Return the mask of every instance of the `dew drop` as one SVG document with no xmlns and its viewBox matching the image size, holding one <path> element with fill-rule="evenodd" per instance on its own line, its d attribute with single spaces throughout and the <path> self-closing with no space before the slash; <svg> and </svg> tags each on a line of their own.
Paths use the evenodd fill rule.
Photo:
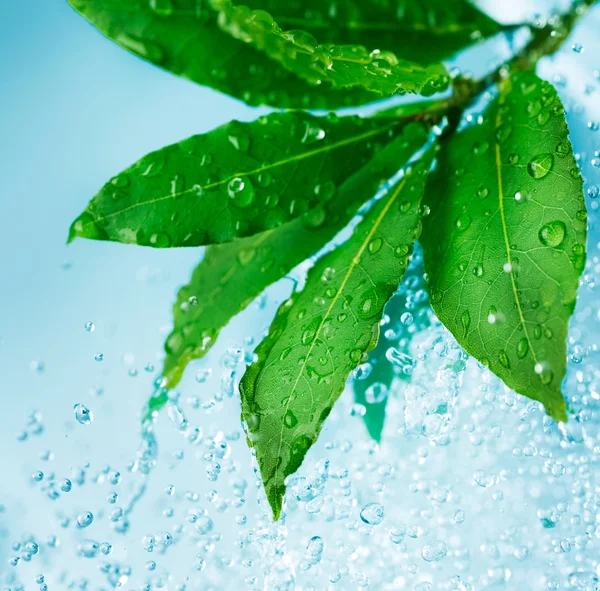
<svg viewBox="0 0 600 591">
<path fill-rule="evenodd" d="M 562 221 L 556 220 L 544 225 L 540 230 L 538 236 L 540 241 L 543 245 L 555 248 L 562 244 L 566 235 L 566 226 Z"/>
<path fill-rule="evenodd" d="M 546 153 L 535 156 L 529 163 L 527 169 L 530 176 L 535 179 L 542 179 L 552 170 L 554 163 L 554 157 L 551 153 Z"/>
<path fill-rule="evenodd" d="M 520 359 L 524 359 L 528 352 L 529 346 L 527 338 L 523 337 L 519 341 L 516 348 L 517 356 Z"/>
</svg>

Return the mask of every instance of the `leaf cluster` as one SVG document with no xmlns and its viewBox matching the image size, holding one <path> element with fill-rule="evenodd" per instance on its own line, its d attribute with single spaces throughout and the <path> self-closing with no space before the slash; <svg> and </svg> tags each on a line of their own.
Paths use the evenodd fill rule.
<svg viewBox="0 0 600 591">
<path fill-rule="evenodd" d="M 452 80 L 442 60 L 488 36 L 503 33 L 503 28 L 465 0 L 340 0 L 248 0 L 248 6 L 225 0 L 70 0 L 71 4 L 108 37 L 131 52 L 164 69 L 252 104 L 285 108 L 246 124 L 235 121 L 146 155 L 106 183 L 72 225 L 69 236 L 159 248 L 207 246 L 203 257 L 174 305 L 174 327 L 165 344 L 162 391 L 148 403 L 151 415 L 167 402 L 166 391 L 176 387 L 187 364 L 207 354 L 222 328 L 266 289 L 308 258 L 313 263 L 304 282 L 281 306 L 240 382 L 242 413 L 275 519 L 281 514 L 286 478 L 298 469 L 353 372 L 355 401 L 365 408 L 365 424 L 373 438 L 381 440 L 387 395 L 394 380 L 409 380 L 412 361 L 408 355 L 411 335 L 428 325 L 433 311 L 465 350 L 517 392 L 541 403 L 555 421 L 567 420 L 561 385 L 566 369 L 566 335 L 585 261 L 586 215 L 581 178 L 569 139 L 564 109 L 554 88 L 534 73 L 540 55 L 552 52 L 591 2 L 587 1 L 557 22 L 561 33 L 546 28 L 536 32 L 529 47 L 489 78 L 478 83 L 459 77 Z M 334 113 L 318 116 L 308 111 L 333 110 L 409 93 L 426 97 L 446 91 L 452 82 L 451 93 L 362 117 Z M 486 89 L 491 95 L 477 122 L 460 121 L 471 101 Z M 423 255 L 406 274 L 417 239 Z M 406 282 L 421 283 L 418 299 L 407 295 Z M 416 323 L 400 321 L 407 313 Z"/>
</svg>

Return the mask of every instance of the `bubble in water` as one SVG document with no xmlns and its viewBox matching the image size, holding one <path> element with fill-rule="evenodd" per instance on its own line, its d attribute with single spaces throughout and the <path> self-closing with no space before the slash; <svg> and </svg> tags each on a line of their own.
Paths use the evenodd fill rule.
<svg viewBox="0 0 600 591">
<path fill-rule="evenodd" d="M 92 512 L 87 511 L 80 513 L 77 517 L 77 524 L 79 528 L 86 528 L 92 524 L 94 518 Z"/>
<path fill-rule="evenodd" d="M 441 541 L 437 540 L 429 543 L 424 546 L 421 551 L 421 555 L 423 559 L 427 562 L 437 562 L 444 558 L 447 554 L 448 549 L 445 543 Z"/>
<path fill-rule="evenodd" d="M 83 425 L 89 425 L 93 420 L 93 414 L 87 407 L 80 403 L 74 405 L 73 409 L 75 417 L 78 422 Z"/>
<path fill-rule="evenodd" d="M 378 525 L 383 521 L 385 513 L 384 508 L 381 504 L 376 502 L 372 502 L 364 506 L 360 513 L 360 516 L 363 522 L 374 526 Z"/>
</svg>

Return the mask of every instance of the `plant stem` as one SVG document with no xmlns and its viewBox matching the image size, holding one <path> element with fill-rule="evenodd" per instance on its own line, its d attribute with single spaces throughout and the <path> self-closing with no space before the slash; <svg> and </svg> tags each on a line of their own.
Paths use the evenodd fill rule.
<svg viewBox="0 0 600 591">
<path fill-rule="evenodd" d="M 549 18 L 547 24 L 534 31 L 531 40 L 519 53 L 481 80 L 475 81 L 468 77 L 458 76 L 452 83 L 453 93 L 449 98 L 419 103 L 413 103 L 385 110 L 375 114 L 379 117 L 397 117 L 407 121 L 426 121 L 437 124 L 446 116 L 450 121 L 450 128 L 455 128 L 465 109 L 488 88 L 506 78 L 510 72 L 532 69 L 542 57 L 553 55 L 564 43 L 580 20 L 596 2 L 596 0 L 581 0 L 567 13 Z"/>
</svg>

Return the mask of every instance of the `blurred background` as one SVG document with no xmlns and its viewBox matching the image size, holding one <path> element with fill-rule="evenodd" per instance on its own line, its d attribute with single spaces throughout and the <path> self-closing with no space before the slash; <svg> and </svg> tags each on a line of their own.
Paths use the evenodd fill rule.
<svg viewBox="0 0 600 591">
<path fill-rule="evenodd" d="M 147 479 L 134 468 L 141 441 L 138 413 L 153 390 L 177 288 L 187 281 L 202 249 L 157 250 L 81 240 L 65 246 L 69 225 L 105 181 L 146 153 L 193 134 L 205 132 L 233 118 L 249 121 L 264 112 L 156 69 L 103 38 L 63 0 L 0 1 L 0 167 L 2 182 L 0 201 L 0 382 L 0 580 L 6 589 L 67 588 L 194 588 L 205 589 L 256 588 L 305 589 L 460 589 L 496 587 L 511 589 L 597 589 L 599 544 L 592 531 L 590 546 L 569 541 L 573 552 L 560 551 L 561 540 L 583 536 L 597 513 L 595 466 L 580 460 L 598 453 L 595 429 L 572 434 L 544 428 L 541 412 L 531 411 L 520 397 L 512 406 L 495 401 L 476 419 L 468 409 L 484 383 L 499 391 L 499 385 L 472 363 L 460 380 L 463 384 L 448 428 L 457 435 L 451 446 L 440 447 L 402 433 L 403 399 L 391 401 L 385 442 L 378 451 L 368 438 L 359 416 L 351 416 L 351 398 L 346 393 L 317 446 L 312 449 L 301 473 L 309 478 L 324 455 L 354 483 L 348 509 L 355 520 L 361 505 L 377 497 L 389 510 L 384 531 L 365 532 L 347 520 L 308 515 L 298 503 L 289 510 L 288 530 L 270 527 L 257 501 L 256 480 L 239 422 L 239 399 L 235 396 L 211 407 L 212 394 L 220 389 L 220 363 L 229 346 L 245 346 L 245 339 L 259 337 L 292 284 L 286 279 L 224 331 L 212 353 L 188 371 L 180 387 L 190 423 L 204 430 L 203 442 L 190 444 L 177 429 L 177 417 L 161 417 L 156 430 L 159 452 L 157 466 Z M 540 64 L 539 74 L 558 85 L 588 187 L 600 183 L 600 171 L 590 163 L 600 145 L 600 134 L 587 123 L 600 121 L 600 7 L 595 7 L 557 57 Z M 595 280 L 598 234 L 593 227 L 589 238 L 588 285 L 583 288 L 572 333 L 585 359 L 571 370 L 573 394 L 590 385 L 598 359 L 592 356 L 599 333 Z M 487 2 L 493 16 L 533 15 L 549 8 L 550 2 Z M 551 450 L 568 474 L 558 483 L 546 456 L 526 462 L 521 451 L 537 439 L 537 448 Z M 540 527 L 540 512 L 563 502 L 565 532 Z M 303 567 L 308 539 L 322 535 L 326 552 L 320 566 Z M 452 556 L 434 565 L 420 559 L 422 547 L 443 539 Z M 478 469 L 504 482 L 503 495 L 483 497 L 486 487 L 471 482 Z M 52 500 L 43 487 L 53 473 L 57 482 L 70 477 L 74 490 Z M 74 420 L 73 405 L 83 403 L 95 414 L 92 424 L 82 426 Z M 209 477 L 215 444 L 225 445 L 217 482 Z M 414 535 L 390 545 L 388 529 L 414 527 Z M 432 493 L 447 489 L 448 509 L 431 509 Z M 456 63 L 475 70 L 489 66 L 481 57 L 465 56 Z M 84 529 L 75 527 L 77 517 L 88 510 L 94 514 L 94 524 Z M 457 532 L 457 510 L 475 515 Z M 487 442 L 496 423 L 505 430 L 500 442 Z M 214 368 L 204 384 L 194 379 L 198 368 Z M 335 494 L 345 476 L 338 474 L 324 496 Z M 493 51 L 506 53 L 511 45 L 502 40 Z M 514 540 L 505 537 L 508 526 L 519 529 Z M 110 542 L 113 551 L 106 555 L 96 546 Z M 590 217 L 595 221 L 596 204 L 589 201 Z M 438 371 L 432 362 L 422 375 Z M 481 433 L 479 445 L 473 442 L 472 433 Z M 389 478 L 383 491 L 374 484 Z M 572 51 L 572 43 L 581 44 L 584 51 Z"/>
</svg>

